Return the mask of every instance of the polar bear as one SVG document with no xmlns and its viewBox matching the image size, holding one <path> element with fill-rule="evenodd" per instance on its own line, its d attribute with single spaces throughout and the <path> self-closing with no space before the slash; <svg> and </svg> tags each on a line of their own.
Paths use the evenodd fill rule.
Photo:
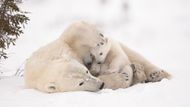
<svg viewBox="0 0 190 107">
<path fill-rule="evenodd" d="M 100 78 L 105 81 L 107 87 L 110 87 L 115 89 L 125 87 L 124 85 L 120 86 L 119 83 L 119 81 L 123 84 L 126 82 L 124 81 L 126 78 L 130 81 L 128 85 L 127 86 L 136 84 L 142 82 L 156 82 L 161 80 L 164 78 L 170 78 L 170 75 L 166 72 L 149 62 L 143 57 L 137 53 L 133 51 L 124 45 L 116 41 L 111 40 L 108 42 L 104 42 L 97 44 L 97 47 L 96 47 L 91 50 L 92 57 L 94 57 L 95 61 L 93 62 L 91 67 L 90 70 L 91 71 L 93 75 L 100 75 Z M 110 73 L 114 72 L 117 77 L 115 81 L 119 79 L 118 84 L 118 85 L 115 86 L 114 84 L 111 84 L 115 82 L 109 82 L 113 80 L 113 74 L 105 75 L 104 76 L 105 72 L 109 72 Z M 122 69 L 122 68 L 125 64 L 127 68 L 128 69 Z M 131 73 L 131 70 L 129 66 L 131 66 L 133 70 L 133 73 Z M 122 76 L 125 75 L 127 75 L 126 76 Z M 102 45 L 101 47 L 99 46 Z"/>
<path fill-rule="evenodd" d="M 85 22 L 82 21 L 80 22 L 75 23 L 72 25 L 67 29 L 64 32 L 60 37 L 59 39 L 63 41 L 68 44 L 69 44 L 69 46 L 72 50 L 72 52 L 76 54 L 78 58 L 76 59 L 80 62 L 85 65 L 87 65 L 91 64 L 92 60 L 92 59 L 90 55 L 90 49 L 95 48 L 98 43 L 106 41 L 105 40 L 105 38 L 103 34 L 97 29 L 95 25 L 89 24 Z"/>
<path fill-rule="evenodd" d="M 129 87 L 132 83 L 133 75 L 133 71 L 130 65 L 131 65 L 131 63 L 128 58 L 128 57 L 125 53 L 120 46 L 120 44 L 116 41 L 110 38 L 105 38 L 107 39 L 103 42 L 100 42 L 96 47 L 91 49 L 91 53 L 94 58 L 94 60 L 93 62 L 90 70 L 92 74 L 99 74 L 99 78 L 105 82 L 105 87 L 108 88 L 114 89 L 121 88 L 125 88 Z M 107 78 L 108 77 L 110 78 Z"/>
<path fill-rule="evenodd" d="M 76 91 L 97 91 L 102 89 L 104 84 L 103 82 L 102 82 L 98 79 L 94 77 L 89 73 L 88 69 L 77 61 L 73 59 L 71 60 L 65 60 L 65 58 L 59 58 L 54 60 L 45 62 L 43 61 L 37 61 L 30 59 L 28 59 L 28 63 L 26 65 L 25 70 L 26 72 L 24 76 L 25 77 L 25 81 L 28 87 L 30 88 L 34 88 L 44 92 L 52 93 L 57 92 Z"/>
<path fill-rule="evenodd" d="M 104 40 L 104 38 L 100 31 L 99 31 L 92 25 L 88 24 L 84 22 L 78 22 L 73 24 L 67 29 L 66 29 L 60 37 L 54 41 L 43 47 L 39 49 L 35 52 L 32 55 L 26 62 L 24 70 L 25 70 L 24 76 L 26 85 L 30 88 L 35 88 L 44 92 L 53 92 L 76 91 L 85 90 L 92 91 L 97 91 L 103 88 L 104 87 L 104 83 L 99 79 L 91 75 L 88 70 L 84 65 L 85 64 L 91 63 L 90 50 L 91 48 L 95 47 L 97 43 L 105 41 Z"/>
</svg>

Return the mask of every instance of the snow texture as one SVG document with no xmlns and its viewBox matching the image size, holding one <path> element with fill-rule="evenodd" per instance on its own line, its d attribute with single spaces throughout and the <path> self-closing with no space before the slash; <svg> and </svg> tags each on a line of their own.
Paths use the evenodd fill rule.
<svg viewBox="0 0 190 107">
<path fill-rule="evenodd" d="M 190 73 L 190 56 L 190 0 L 25 0 L 23 5 L 21 5 L 22 9 L 31 12 L 29 16 L 31 20 L 24 31 L 25 32 L 16 43 L 16 46 L 10 48 L 8 51 L 9 58 L 7 60 L 1 61 L 0 74 L 0 107 L 70 107 L 146 107 L 189 107 L 190 91 L 189 77 Z M 22 72 L 17 72 L 16 77 L 15 75 L 16 71 L 20 71 L 19 68 L 23 68 L 25 61 L 35 50 L 59 37 L 60 35 L 69 24 L 79 20 L 89 21 L 98 25 L 105 35 L 108 35 L 117 40 L 122 42 L 143 55 L 152 62 L 162 68 L 171 73 L 173 76 L 172 80 L 167 80 L 165 79 L 160 82 L 155 83 L 139 84 L 126 89 L 121 89 L 115 90 L 105 89 L 97 93 L 89 92 L 71 92 L 48 94 L 40 92 L 36 90 L 25 87 L 23 78 L 17 76 L 23 76 Z"/>
</svg>

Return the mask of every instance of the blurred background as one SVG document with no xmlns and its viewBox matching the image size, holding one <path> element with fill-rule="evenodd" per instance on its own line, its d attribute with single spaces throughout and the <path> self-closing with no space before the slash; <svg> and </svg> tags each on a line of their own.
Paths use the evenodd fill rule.
<svg viewBox="0 0 190 107">
<path fill-rule="evenodd" d="M 140 53 L 155 64 L 172 73 L 173 75 L 178 76 L 186 74 L 190 68 L 190 56 L 189 58 L 190 52 L 190 0 L 24 0 L 22 4 L 19 4 L 22 10 L 30 12 L 28 15 L 30 19 L 29 23 L 25 26 L 24 32 L 17 41 L 15 46 L 11 46 L 7 52 L 9 58 L 5 60 L 1 60 L 1 64 L 0 71 L 4 71 L 0 73 L 1 76 L 9 76 L 14 74 L 23 64 L 28 57 L 37 49 L 42 46 L 43 46 L 59 37 L 66 27 L 67 27 L 74 22 L 83 20 L 94 24 L 107 36 L 114 38 Z"/>
</svg>

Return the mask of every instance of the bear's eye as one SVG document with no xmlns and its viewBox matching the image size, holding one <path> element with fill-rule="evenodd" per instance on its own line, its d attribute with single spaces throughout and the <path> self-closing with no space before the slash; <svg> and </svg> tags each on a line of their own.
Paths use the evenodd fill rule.
<svg viewBox="0 0 190 107">
<path fill-rule="evenodd" d="M 100 46 L 100 44 L 97 44 L 97 46 Z"/>
<path fill-rule="evenodd" d="M 101 32 L 99 35 L 103 37 L 104 37 L 104 36 Z"/>
<path fill-rule="evenodd" d="M 79 82 L 79 86 L 83 85 L 84 83 L 85 82 L 81 82 L 80 84 Z"/>
<path fill-rule="evenodd" d="M 99 43 L 102 45 L 104 45 L 104 43 L 102 42 Z"/>
<path fill-rule="evenodd" d="M 85 72 L 88 73 L 88 71 Z"/>
<path fill-rule="evenodd" d="M 100 54 L 99 52 L 99 55 L 103 55 L 102 51 Z"/>
</svg>

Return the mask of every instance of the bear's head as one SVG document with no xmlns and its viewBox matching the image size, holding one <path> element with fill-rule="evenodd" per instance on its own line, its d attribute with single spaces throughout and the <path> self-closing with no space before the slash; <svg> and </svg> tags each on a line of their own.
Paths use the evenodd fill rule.
<svg viewBox="0 0 190 107">
<path fill-rule="evenodd" d="M 90 56 L 90 50 L 97 47 L 97 44 L 102 43 L 104 42 L 106 38 L 104 36 L 101 32 L 102 31 L 99 31 L 95 25 L 90 24 L 83 21 L 79 21 L 79 22 L 74 23 L 67 28 L 59 39 L 60 40 L 63 42 L 65 42 L 79 58 L 82 59 L 84 64 L 87 65 L 91 64 L 92 62 L 92 58 L 88 56 Z"/>
<path fill-rule="evenodd" d="M 73 48 L 74 47 L 95 47 L 97 43 L 104 41 L 105 39 L 104 35 L 98 30 L 96 26 L 83 21 L 78 21 L 80 22 L 76 22 L 71 25 L 66 29 L 61 37 L 61 39 L 65 41 L 67 43 Z"/>
<path fill-rule="evenodd" d="M 99 42 L 96 46 L 97 47 L 92 48 L 90 51 L 90 52 L 92 56 L 93 58 L 94 56 L 94 60 L 95 60 L 97 64 L 100 64 L 104 62 L 106 58 L 108 53 L 109 53 L 111 47 L 111 43 L 109 39 L 107 37 L 103 42 Z"/>
<path fill-rule="evenodd" d="M 52 64 L 48 64 L 50 65 L 45 69 L 48 70 L 48 73 L 46 73 L 45 78 L 47 77 L 49 78 L 45 79 L 45 83 L 44 87 L 47 92 L 56 92 L 75 91 L 97 91 L 101 90 L 104 86 L 104 83 L 100 80 L 97 78 L 92 76 L 89 71 L 85 66 L 81 64 L 78 61 L 74 60 L 75 59 L 67 61 L 59 59 L 57 60 L 52 62 Z"/>
</svg>

